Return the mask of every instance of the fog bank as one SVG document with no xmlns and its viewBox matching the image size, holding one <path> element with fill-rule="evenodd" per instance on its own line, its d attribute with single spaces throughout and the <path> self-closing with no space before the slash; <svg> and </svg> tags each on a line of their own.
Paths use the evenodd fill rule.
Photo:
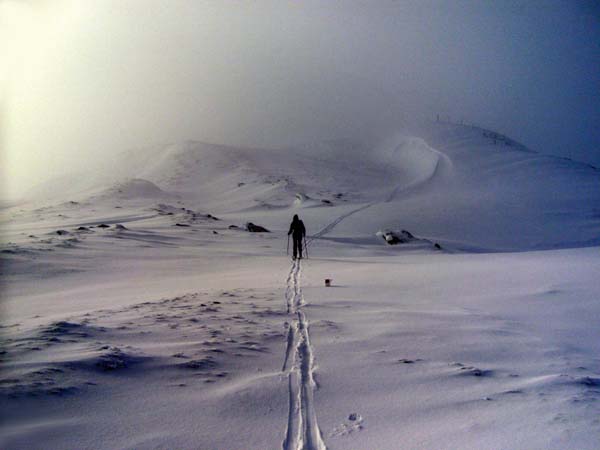
<svg viewBox="0 0 600 450">
<path fill-rule="evenodd" d="M 15 197 L 44 179 L 96 165 L 125 149 L 192 139 L 244 146 L 285 146 L 300 142 L 389 132 L 407 119 L 443 117 L 496 129 L 540 152 L 565 156 L 600 166 L 600 8 L 593 2 L 509 1 L 487 4 L 477 1 L 302 2 L 72 1 L 8 2 L 0 3 L 0 53 L 5 71 L 0 74 L 0 137 L 5 197 Z"/>
</svg>

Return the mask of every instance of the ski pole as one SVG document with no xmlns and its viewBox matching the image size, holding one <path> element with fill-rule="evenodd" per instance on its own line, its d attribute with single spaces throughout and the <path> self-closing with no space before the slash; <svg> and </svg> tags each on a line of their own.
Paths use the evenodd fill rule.
<svg viewBox="0 0 600 450">
<path fill-rule="evenodd" d="M 306 258 L 308 259 L 309 255 L 308 257 L 308 249 L 306 241 L 306 237 L 304 235 L 304 243 Z"/>
<path fill-rule="evenodd" d="M 289 255 L 289 233 L 287 236 L 287 244 L 286 255 Z"/>
</svg>

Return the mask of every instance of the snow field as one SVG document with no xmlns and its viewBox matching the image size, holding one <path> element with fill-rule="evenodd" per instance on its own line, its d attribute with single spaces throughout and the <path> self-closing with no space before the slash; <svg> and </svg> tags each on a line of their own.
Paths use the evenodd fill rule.
<svg viewBox="0 0 600 450">
<path fill-rule="evenodd" d="M 34 200 L 1 210 L 2 288 L 0 406 L 0 445 L 4 448 L 138 448 L 316 449 L 595 448 L 600 440 L 600 363 L 596 343 L 600 341 L 599 269 L 600 175 L 596 168 L 531 152 L 513 141 L 477 128 L 445 124 L 431 124 L 384 139 L 316 143 L 292 149 L 245 149 L 189 142 L 127 156 L 117 170 L 47 184 Z M 308 227 L 309 259 L 298 263 L 284 256 L 288 223 L 298 213 Z M 376 232 L 406 229 L 417 239 L 390 247 Z M 249 233 L 243 229 L 247 221 L 267 227 L 271 233 Z"/>
</svg>

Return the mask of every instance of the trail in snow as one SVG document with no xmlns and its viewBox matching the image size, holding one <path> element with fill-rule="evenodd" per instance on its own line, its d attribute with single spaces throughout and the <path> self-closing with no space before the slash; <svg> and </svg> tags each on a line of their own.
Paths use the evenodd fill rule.
<svg viewBox="0 0 600 450">
<path fill-rule="evenodd" d="M 363 205 L 340 216 L 313 235 L 307 242 L 307 246 L 311 244 L 314 239 L 317 239 L 329 233 L 341 222 L 347 218 L 357 213 L 365 210 L 380 203 L 388 203 L 392 201 L 401 194 L 421 186 L 430 181 L 444 168 L 452 168 L 452 161 L 444 153 L 427 146 L 431 152 L 433 152 L 436 158 L 436 162 L 431 171 L 421 178 L 408 184 L 397 184 L 384 199 L 380 201 L 376 201 Z"/>
<path fill-rule="evenodd" d="M 337 218 L 311 237 L 307 243 L 308 246 L 314 239 L 317 239 L 332 231 L 337 225 L 345 219 L 354 214 L 369 208 L 378 203 L 379 202 L 374 202 L 367 204 L 353 210 L 347 213 L 342 215 Z"/>
<path fill-rule="evenodd" d="M 288 384 L 289 402 L 288 421 L 285 439 L 282 444 L 283 450 L 327 450 L 319 428 L 314 403 L 314 392 L 316 385 L 313 377 L 314 365 L 313 349 L 309 338 L 309 322 L 302 308 L 304 303 L 300 281 L 302 267 L 299 260 L 295 260 L 287 278 L 287 284 L 285 297 L 288 314 L 293 315 L 294 319 L 288 328 L 286 353 L 282 371 L 288 371 Z"/>
</svg>

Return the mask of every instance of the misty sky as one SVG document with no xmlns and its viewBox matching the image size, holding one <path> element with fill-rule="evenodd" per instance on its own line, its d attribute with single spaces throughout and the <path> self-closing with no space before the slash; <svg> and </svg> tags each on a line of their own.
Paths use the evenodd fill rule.
<svg viewBox="0 0 600 450">
<path fill-rule="evenodd" d="M 38 182 L 68 171 L 89 168 L 125 149 L 192 139 L 228 144 L 270 147 L 317 140 L 391 131 L 407 118 L 445 116 L 495 129 L 542 153 L 567 156 L 600 166 L 600 8 L 595 1 L 476 0 L 418 1 L 208 1 L 0 0 L 0 135 L 3 193 L 12 197 Z"/>
</svg>

